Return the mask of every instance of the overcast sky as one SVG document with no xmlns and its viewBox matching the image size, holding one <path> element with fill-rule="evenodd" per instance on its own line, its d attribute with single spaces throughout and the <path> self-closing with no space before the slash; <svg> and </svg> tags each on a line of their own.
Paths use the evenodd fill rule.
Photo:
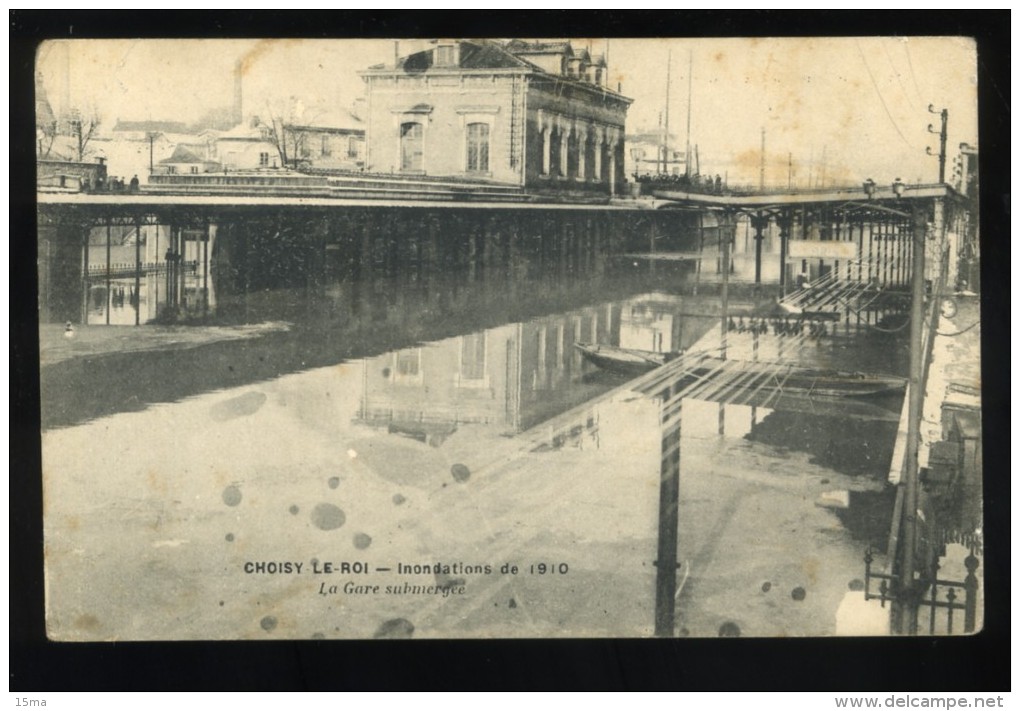
<svg viewBox="0 0 1020 711">
<path fill-rule="evenodd" d="M 610 84 L 635 100 L 628 113 L 628 131 L 655 129 L 666 104 L 666 59 L 671 56 L 670 129 L 682 145 L 686 140 L 689 67 L 693 67 L 691 86 L 691 143 L 697 145 L 702 172 L 727 174 L 731 182 L 758 180 L 762 127 L 765 131 L 767 183 L 786 184 L 792 156 L 794 181 L 802 185 L 825 174 L 828 183 L 848 183 L 871 177 L 881 184 L 900 177 L 908 182 L 937 180 L 938 160 L 925 154 L 926 145 L 938 152 L 938 136 L 927 133 L 929 122 L 938 130 L 940 118 L 928 112 L 929 104 L 949 110 L 947 181 L 960 142 L 977 143 L 976 47 L 966 38 L 897 38 L 773 39 L 613 39 L 609 41 Z M 84 40 L 43 44 L 37 60 L 51 104 L 58 111 L 66 93 L 72 105 L 96 107 L 108 128 L 118 119 L 194 120 L 210 109 L 229 106 L 233 95 L 233 71 L 236 61 L 243 61 L 245 113 L 257 112 L 268 103 L 295 97 L 307 106 L 331 103 L 346 107 L 364 91 L 356 72 L 373 64 L 393 61 L 394 42 L 382 40 L 276 40 Z M 594 53 L 605 52 L 605 39 L 574 39 L 575 47 L 591 45 Z M 423 40 L 400 41 L 401 54 L 423 47 Z M 65 65 L 70 71 L 65 92 Z"/>
</svg>

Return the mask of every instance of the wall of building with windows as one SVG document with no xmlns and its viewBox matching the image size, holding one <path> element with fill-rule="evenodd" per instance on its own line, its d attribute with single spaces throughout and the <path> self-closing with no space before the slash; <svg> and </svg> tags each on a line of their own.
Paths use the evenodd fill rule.
<svg viewBox="0 0 1020 711">
<path fill-rule="evenodd" d="M 276 146 L 269 141 L 253 140 L 221 140 L 217 147 L 220 160 L 226 170 L 251 170 L 281 167 L 279 152 Z"/>
<path fill-rule="evenodd" d="M 294 165 L 302 167 L 343 170 L 359 170 L 363 165 L 365 150 L 365 140 L 364 131 L 295 127 L 285 128 L 288 151 L 288 159 L 294 161 Z"/>
<path fill-rule="evenodd" d="M 592 61 L 586 50 L 575 53 L 568 42 L 547 43 L 438 40 L 435 48 L 398 58 L 394 65 L 380 65 L 360 72 L 368 88 L 367 172 L 478 179 L 545 189 L 610 193 L 624 182 L 624 125 L 631 100 L 603 86 L 604 60 Z"/>
<path fill-rule="evenodd" d="M 433 75 L 372 77 L 370 81 L 366 170 L 370 172 L 469 178 L 515 184 L 521 184 L 520 149 L 514 157 L 511 142 L 511 111 L 514 82 L 498 76 L 472 73 L 445 73 Z"/>
<path fill-rule="evenodd" d="M 618 189 L 624 181 L 624 129 L 629 100 L 586 85 L 573 85 L 539 79 L 530 80 L 527 96 L 527 132 L 526 183 L 532 185 L 607 192 Z"/>
</svg>

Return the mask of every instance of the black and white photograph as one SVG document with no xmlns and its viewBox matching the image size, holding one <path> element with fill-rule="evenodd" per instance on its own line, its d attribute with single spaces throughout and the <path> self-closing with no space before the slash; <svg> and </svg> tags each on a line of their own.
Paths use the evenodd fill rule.
<svg viewBox="0 0 1020 711">
<path fill-rule="evenodd" d="M 981 633 L 986 619 L 977 45 L 973 37 L 892 35 L 851 37 L 415 37 L 322 39 L 70 38 L 42 41 L 34 65 L 40 408 L 46 637 L 60 643 L 190 641 L 953 637 Z"/>
</svg>

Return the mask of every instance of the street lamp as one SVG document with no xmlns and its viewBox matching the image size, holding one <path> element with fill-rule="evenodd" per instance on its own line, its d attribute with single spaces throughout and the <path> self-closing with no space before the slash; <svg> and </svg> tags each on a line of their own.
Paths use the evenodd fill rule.
<svg viewBox="0 0 1020 711">
<path fill-rule="evenodd" d="M 863 188 L 869 200 L 873 198 L 875 193 L 876 188 L 876 184 L 874 180 L 869 178 L 863 182 Z"/>
<path fill-rule="evenodd" d="M 892 189 L 895 196 L 898 199 L 902 198 L 903 196 L 905 185 L 898 176 L 894 181 L 892 185 Z"/>
<path fill-rule="evenodd" d="M 149 131 L 146 135 L 148 139 L 150 146 L 150 176 L 152 173 L 154 168 L 153 151 L 153 146 L 155 138 L 159 136 L 159 132 L 153 131 Z"/>
</svg>

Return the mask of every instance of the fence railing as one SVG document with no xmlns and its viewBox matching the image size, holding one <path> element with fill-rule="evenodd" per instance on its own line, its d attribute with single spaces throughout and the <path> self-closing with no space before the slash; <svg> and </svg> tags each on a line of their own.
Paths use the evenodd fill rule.
<svg viewBox="0 0 1020 711">
<path fill-rule="evenodd" d="M 963 633 L 973 633 L 976 627 L 978 588 L 976 571 L 980 563 L 972 551 L 963 561 L 968 574 L 962 582 L 937 578 L 938 565 L 933 566 L 935 572 L 926 589 L 919 590 L 914 605 L 909 606 L 909 613 L 919 617 L 921 607 L 928 607 L 928 633 L 934 635 L 940 632 L 938 610 L 945 610 L 945 634 L 953 634 L 955 612 L 963 611 Z M 865 568 L 864 591 L 866 600 L 878 600 L 883 608 L 886 602 L 902 601 L 898 575 L 873 571 L 872 566 L 874 560 L 870 548 L 864 556 Z M 877 588 L 874 592 L 872 586 L 877 581 Z"/>
<path fill-rule="evenodd" d="M 104 277 L 109 273 L 111 277 L 133 276 L 139 273 L 144 275 L 151 274 L 166 273 L 168 266 L 168 262 L 164 261 L 142 263 L 136 267 L 135 263 L 129 262 L 111 263 L 108 269 L 106 264 L 90 264 L 87 271 L 87 275 L 90 279 Z M 185 272 L 194 273 L 198 271 L 198 260 L 193 260 L 174 264 L 174 268 L 183 268 Z"/>
</svg>

